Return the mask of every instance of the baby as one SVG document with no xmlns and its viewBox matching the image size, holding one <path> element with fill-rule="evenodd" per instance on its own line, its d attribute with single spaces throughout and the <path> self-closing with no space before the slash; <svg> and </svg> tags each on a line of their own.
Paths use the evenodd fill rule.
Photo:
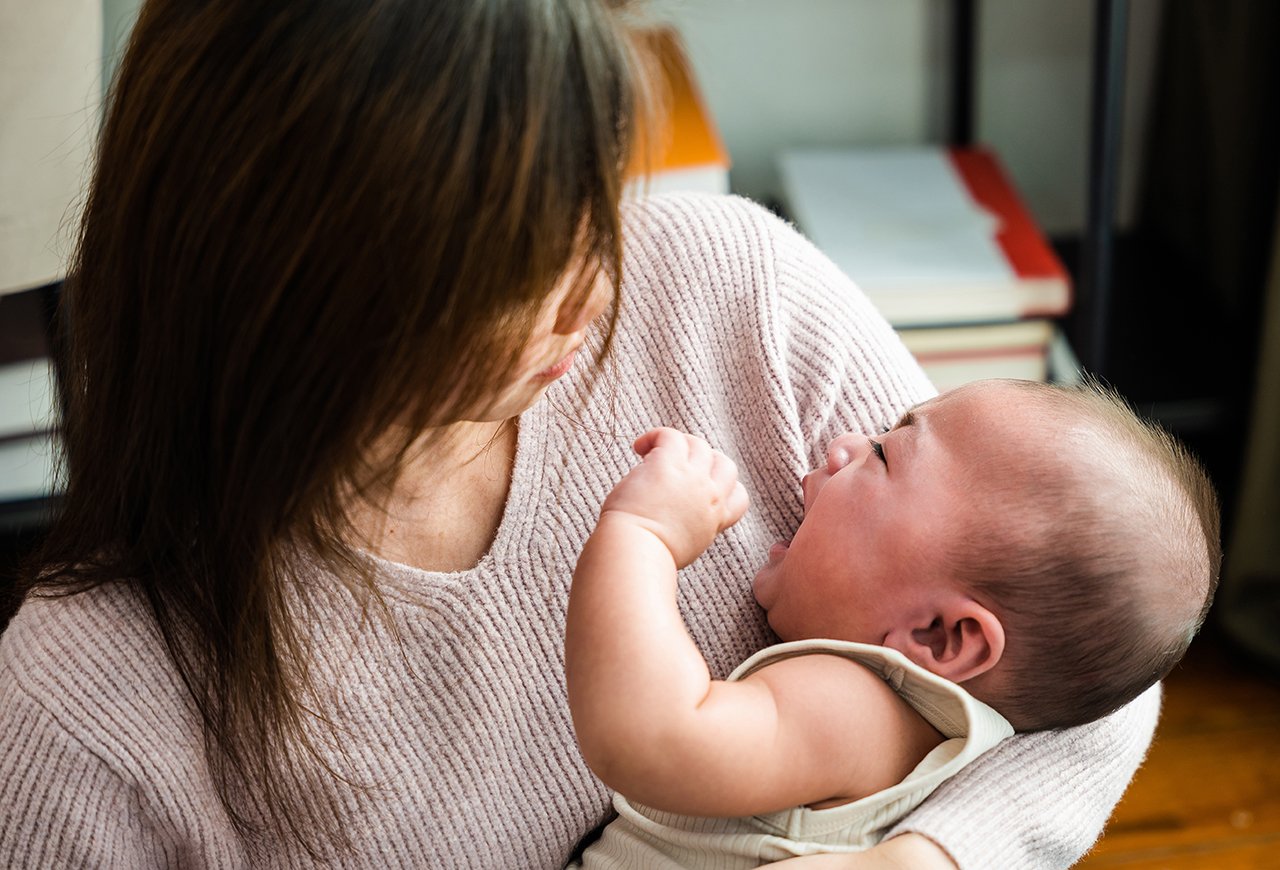
<svg viewBox="0 0 1280 870">
<path fill-rule="evenodd" d="M 565 640 L 569 699 L 582 754 L 597 775 L 615 791 L 619 817 L 584 854 L 585 867 L 751 867 L 797 855 L 867 849 L 945 779 L 1012 732 L 1079 725 L 1116 710 L 1166 675 L 1183 654 L 1208 610 L 1220 558 L 1217 499 L 1203 470 L 1172 437 L 1141 420 L 1115 395 L 1093 385 L 1065 388 L 1020 381 L 984 381 L 956 389 L 917 406 L 879 438 L 847 433 L 828 445 L 826 464 L 803 477 L 804 519 L 791 541 L 774 544 L 752 587 L 781 643 L 754 655 L 723 682 L 712 679 L 676 608 L 676 574 L 746 512 L 748 499 L 732 462 L 700 439 L 668 429 L 651 430 L 634 443 L 643 460 L 612 490 L 576 567 Z"/>
</svg>

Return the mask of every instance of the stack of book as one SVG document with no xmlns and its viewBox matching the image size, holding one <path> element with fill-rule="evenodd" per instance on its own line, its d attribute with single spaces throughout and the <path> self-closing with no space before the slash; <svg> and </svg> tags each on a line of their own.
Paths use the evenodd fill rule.
<svg viewBox="0 0 1280 870">
<path fill-rule="evenodd" d="M 788 151 L 781 156 L 780 167 L 786 200 L 797 225 L 860 286 L 902 337 L 940 391 L 987 376 L 1048 380 L 1052 347 L 1057 343 L 1059 359 L 1067 349 L 1052 320 L 1069 311 L 1072 290 L 1068 274 L 1042 235 L 993 153 L 985 149 L 910 148 Z"/>
</svg>

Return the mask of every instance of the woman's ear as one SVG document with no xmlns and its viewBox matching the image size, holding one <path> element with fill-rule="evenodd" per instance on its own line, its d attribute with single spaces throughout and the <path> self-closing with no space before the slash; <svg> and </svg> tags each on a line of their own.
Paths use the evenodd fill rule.
<svg viewBox="0 0 1280 870">
<path fill-rule="evenodd" d="M 884 645 L 896 649 L 929 671 L 957 683 L 962 683 L 986 672 L 999 662 L 1004 652 L 1005 638 L 1002 623 L 996 615 L 973 599 L 960 597 L 925 612 L 911 620 L 905 620 L 885 637 Z"/>
</svg>

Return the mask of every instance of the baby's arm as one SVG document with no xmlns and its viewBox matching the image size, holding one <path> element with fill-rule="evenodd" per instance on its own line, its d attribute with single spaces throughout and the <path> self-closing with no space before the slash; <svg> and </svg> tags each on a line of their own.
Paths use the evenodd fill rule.
<svg viewBox="0 0 1280 870">
<path fill-rule="evenodd" d="M 667 429 L 648 432 L 635 443 L 643 459 L 612 491 L 575 570 L 565 638 L 569 698 L 578 739 L 587 762 L 607 785 L 639 802 L 663 810 L 703 816 L 750 815 L 823 800 L 855 798 L 897 781 L 907 752 L 900 735 L 911 732 L 912 712 L 883 682 L 863 666 L 836 656 L 810 655 L 775 663 L 738 682 L 713 681 L 704 659 L 685 628 L 676 604 L 676 571 L 693 561 L 721 531 L 743 515 L 748 501 L 731 461 L 697 438 Z"/>
</svg>

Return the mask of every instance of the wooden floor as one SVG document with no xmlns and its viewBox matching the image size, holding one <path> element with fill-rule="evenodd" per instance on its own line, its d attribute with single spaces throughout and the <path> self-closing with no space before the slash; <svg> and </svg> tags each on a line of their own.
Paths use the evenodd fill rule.
<svg viewBox="0 0 1280 870">
<path fill-rule="evenodd" d="M 1268 673 L 1240 657 L 1212 631 L 1196 640 L 1183 663 L 1167 681 L 1164 711 L 1151 752 L 1115 813 L 1102 840 L 1077 867 L 1158 870 L 1246 870 L 1280 868 L 1280 674 Z"/>
</svg>

